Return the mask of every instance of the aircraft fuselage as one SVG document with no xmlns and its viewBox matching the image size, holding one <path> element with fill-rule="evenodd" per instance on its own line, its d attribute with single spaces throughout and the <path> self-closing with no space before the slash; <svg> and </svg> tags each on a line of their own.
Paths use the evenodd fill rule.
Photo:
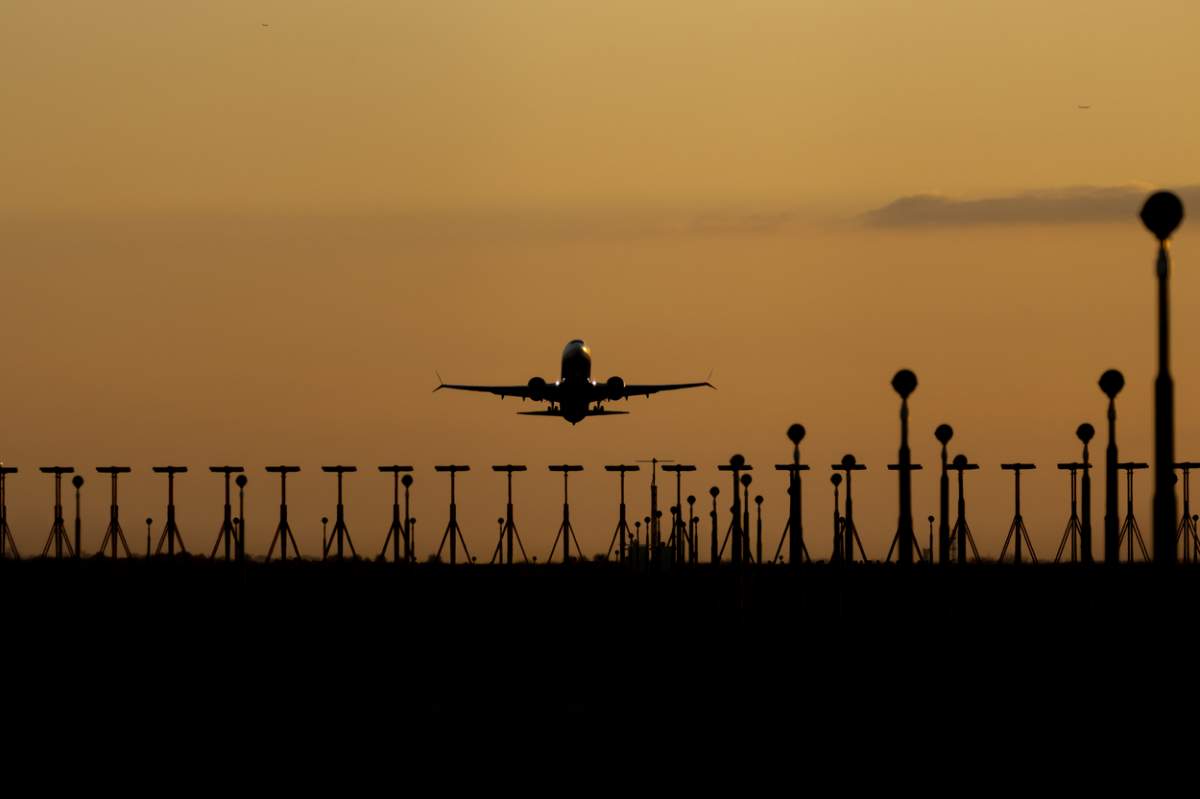
<svg viewBox="0 0 1200 799">
<path fill-rule="evenodd" d="M 587 416 L 593 385 L 591 379 L 592 364 L 590 351 L 582 340 L 573 340 L 567 344 L 563 352 L 559 382 L 560 392 L 559 406 L 563 418 L 572 424 L 576 424 Z"/>
</svg>

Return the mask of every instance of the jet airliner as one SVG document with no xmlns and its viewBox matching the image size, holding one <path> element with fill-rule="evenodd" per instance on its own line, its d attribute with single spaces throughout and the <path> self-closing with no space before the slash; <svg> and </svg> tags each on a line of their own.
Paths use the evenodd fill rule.
<svg viewBox="0 0 1200 799">
<path fill-rule="evenodd" d="M 599 383 L 591 378 L 591 353 L 584 341 L 577 339 L 569 342 L 563 352 L 559 381 L 550 382 L 540 377 L 532 377 L 525 385 L 491 386 L 448 384 L 441 382 L 434 390 L 449 389 L 490 393 L 503 397 L 517 397 L 550 404 L 545 410 L 518 412 L 528 415 L 561 417 L 573 425 L 587 417 L 625 414 L 629 412 L 608 410 L 603 403 L 636 396 L 646 396 L 659 392 L 701 387 L 716 388 L 708 381 L 670 384 L 626 384 L 621 377 L 613 376 Z"/>
</svg>

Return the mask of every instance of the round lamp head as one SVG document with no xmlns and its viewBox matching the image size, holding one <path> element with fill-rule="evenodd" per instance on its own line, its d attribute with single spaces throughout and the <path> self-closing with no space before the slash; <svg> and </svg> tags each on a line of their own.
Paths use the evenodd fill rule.
<svg viewBox="0 0 1200 799">
<path fill-rule="evenodd" d="M 750 474 L 744 474 L 740 476 L 740 481 L 743 486 L 749 486 L 752 481 L 752 478 Z"/>
<path fill-rule="evenodd" d="M 763 503 L 764 499 L 762 495 L 756 495 L 754 499 L 754 500 L 757 505 L 761 505 Z"/>
<path fill-rule="evenodd" d="M 798 445 L 804 438 L 806 434 L 806 429 L 802 424 L 794 423 L 787 428 L 787 437 L 794 445 Z"/>
<path fill-rule="evenodd" d="M 1091 424 L 1086 422 L 1079 425 L 1076 432 L 1076 435 L 1082 443 L 1087 444 L 1092 440 L 1095 434 L 1095 429 Z"/>
<path fill-rule="evenodd" d="M 855 466 L 857 462 L 855 457 L 851 454 L 845 454 L 841 460 L 841 465 L 847 467 L 851 467 Z"/>
<path fill-rule="evenodd" d="M 933 515 L 929 515 L 928 517 L 928 521 L 931 525 L 934 522 L 935 518 Z"/>
<path fill-rule="evenodd" d="M 895 374 L 892 380 L 891 384 L 894 390 L 903 398 L 907 398 L 914 391 L 917 386 L 917 377 L 913 371 L 906 369 L 902 369 Z"/>
<path fill-rule="evenodd" d="M 148 516 L 145 520 L 146 525 L 148 526 L 152 525 L 153 521 L 153 519 L 149 517 Z"/>
<path fill-rule="evenodd" d="M 730 459 L 729 464 L 734 467 L 739 468 L 745 466 L 745 458 L 740 454 L 734 454 Z"/>
<path fill-rule="evenodd" d="M 696 501 L 696 497 L 693 495 L 689 495 L 686 499 L 689 505 L 693 505 Z"/>
<path fill-rule="evenodd" d="M 406 474 L 401 478 L 401 483 L 406 487 L 412 486 L 413 481 L 412 475 Z"/>
<path fill-rule="evenodd" d="M 953 428 L 947 424 L 941 424 L 935 429 L 934 433 L 936 440 L 943 445 L 947 445 L 952 438 L 954 434 Z"/>
<path fill-rule="evenodd" d="M 240 488 L 244 488 L 248 482 L 248 478 L 243 474 L 241 474 L 235 479 L 236 485 Z"/>
<path fill-rule="evenodd" d="M 1153 233 L 1160 242 L 1167 240 L 1182 221 L 1184 213 L 1183 205 L 1178 196 L 1173 193 L 1165 191 L 1161 191 L 1153 194 L 1147 199 L 1140 212 L 1140 218 L 1148 230 Z"/>
<path fill-rule="evenodd" d="M 709 488 L 709 492 L 710 496 L 715 499 L 719 494 L 719 489 L 716 485 Z"/>
<path fill-rule="evenodd" d="M 327 525 L 328 521 L 328 517 L 323 517 L 321 518 L 321 522 L 323 525 Z"/>
<path fill-rule="evenodd" d="M 505 521 L 503 517 L 498 517 L 497 519 L 497 523 L 501 525 L 504 524 L 504 520 Z"/>
<path fill-rule="evenodd" d="M 835 473 L 830 478 L 831 482 L 835 487 L 839 486 L 842 481 L 842 477 L 840 473 Z"/>
<path fill-rule="evenodd" d="M 963 454 L 959 454 L 954 457 L 952 462 L 955 467 L 962 467 L 967 465 L 968 461 L 967 457 Z"/>
<path fill-rule="evenodd" d="M 76 489 L 80 489 L 84 485 L 84 480 L 81 475 L 77 475 L 72 478 L 72 484 Z"/>
<path fill-rule="evenodd" d="M 654 513 L 654 517 L 657 519 L 661 519 L 664 513 L 660 510 L 656 510 Z"/>
<path fill-rule="evenodd" d="M 1102 374 L 1099 380 L 1099 385 L 1105 395 L 1110 399 L 1114 399 L 1117 394 L 1123 389 L 1125 382 L 1123 375 L 1120 371 L 1113 369 L 1109 369 Z"/>
</svg>

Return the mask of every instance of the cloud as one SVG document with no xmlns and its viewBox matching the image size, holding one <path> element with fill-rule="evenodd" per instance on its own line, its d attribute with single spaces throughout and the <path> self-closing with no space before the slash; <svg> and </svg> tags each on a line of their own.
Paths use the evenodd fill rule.
<svg viewBox="0 0 1200 799">
<path fill-rule="evenodd" d="M 921 194 L 904 196 L 862 215 L 860 220 L 870 227 L 898 227 L 1006 224 L 1050 224 L 1095 223 L 1134 219 L 1144 200 L 1153 189 L 1143 183 L 1116 186 L 1085 186 L 1046 190 L 1033 190 L 1010 195 L 969 199 L 953 198 L 937 194 Z M 1200 186 L 1193 185 L 1173 188 L 1187 206 L 1200 204 Z"/>
</svg>

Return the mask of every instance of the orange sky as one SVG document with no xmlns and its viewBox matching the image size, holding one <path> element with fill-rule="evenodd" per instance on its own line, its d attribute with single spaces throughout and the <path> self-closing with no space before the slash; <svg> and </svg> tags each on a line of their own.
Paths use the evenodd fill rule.
<svg viewBox="0 0 1200 799">
<path fill-rule="evenodd" d="M 1066 480 L 1052 463 L 1078 457 L 1075 425 L 1104 422 L 1099 372 L 1117 366 L 1130 383 L 1120 399 L 1122 457 L 1150 460 L 1154 242 L 1133 217 L 1098 212 L 1090 199 L 1030 223 L 968 224 L 940 218 L 870 226 L 858 215 L 915 194 L 1029 203 L 1027 193 L 1076 186 L 1195 186 L 1199 113 L 1183 100 L 1200 67 L 1189 37 L 1200 17 L 1193 4 L 1035 3 L 835 3 L 612 3 L 587 8 L 551 3 L 206 3 L 191 9 L 124 3 L 16 3 L 0 33 L 2 84 L 0 247 L 6 401 L 0 414 L 0 457 L 23 470 L 10 484 L 10 519 L 22 551 L 39 550 L 50 524 L 50 480 L 35 469 L 54 462 L 86 467 L 86 535 L 94 548 L 107 520 L 107 488 L 91 468 L 112 462 L 134 465 L 122 502 L 127 532 L 141 543 L 140 518 L 161 518 L 165 488 L 147 467 L 177 461 L 197 471 L 179 480 L 180 523 L 191 547 L 208 550 L 220 520 L 220 483 L 205 467 L 226 461 L 251 465 L 251 550 L 264 548 L 276 515 L 277 487 L 258 467 L 287 460 L 305 466 L 292 491 L 297 539 L 311 553 L 334 495 L 321 463 L 415 463 L 419 547 L 424 555 L 444 526 L 446 487 L 431 464 L 466 461 L 478 470 L 461 481 L 464 527 L 473 551 L 490 550 L 504 485 L 488 464 L 525 461 L 535 470 L 517 480 L 519 522 L 527 545 L 543 558 L 557 525 L 560 482 L 543 467 L 566 460 L 589 467 L 574 483 L 576 529 L 588 552 L 606 548 L 615 518 L 615 482 L 600 466 L 655 454 L 701 465 L 685 489 L 700 494 L 718 478 L 711 468 L 738 450 L 756 465 L 772 550 L 785 513 L 784 480 L 762 468 L 787 457 L 786 425 L 799 420 L 809 428 L 806 520 L 818 557 L 828 553 L 828 465 L 850 450 L 872 468 L 856 482 L 860 528 L 870 555 L 881 556 L 895 526 L 895 480 L 881 467 L 895 458 L 897 400 L 887 382 L 898 367 L 915 369 L 914 459 L 934 466 L 933 425 L 953 423 L 962 449 L 985 466 L 969 483 L 970 519 L 982 551 L 997 553 L 1011 514 L 1011 478 L 996 465 L 1019 457 L 1041 466 L 1027 481 L 1027 521 L 1040 555 L 1052 555 L 1065 522 Z M 581 423 L 513 416 L 514 401 L 431 392 L 435 368 L 454 382 L 523 382 L 536 373 L 552 379 L 563 343 L 577 336 L 592 345 L 597 378 L 616 373 L 631 381 L 701 379 L 711 368 L 720 390 L 629 401 L 632 416 Z M 1188 222 L 1173 250 L 1179 457 L 1197 457 L 1194 295 Z M 362 551 L 377 552 L 389 519 L 388 480 L 366 471 L 347 482 L 351 530 Z M 933 471 L 914 480 L 918 521 L 937 507 Z M 1139 516 L 1149 534 L 1149 473 L 1139 476 Z M 1103 507 L 1096 483 L 1096 541 Z"/>
</svg>

